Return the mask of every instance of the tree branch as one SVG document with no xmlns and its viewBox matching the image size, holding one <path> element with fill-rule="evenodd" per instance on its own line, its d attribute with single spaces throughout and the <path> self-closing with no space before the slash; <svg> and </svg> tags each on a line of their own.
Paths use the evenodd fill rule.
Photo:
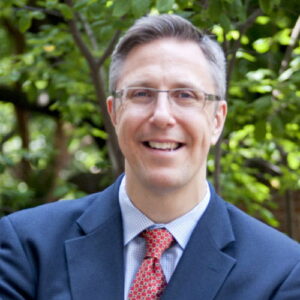
<svg viewBox="0 0 300 300">
<path fill-rule="evenodd" d="M 292 54 L 292 52 L 294 48 L 295 47 L 300 34 L 300 16 L 299 16 L 292 30 L 290 43 L 288 45 L 281 63 L 278 76 L 280 76 L 287 68 L 289 64 Z M 281 111 L 282 111 L 288 106 L 288 102 L 282 102 L 273 112 L 269 117 L 270 120 L 274 114 L 275 116 Z M 272 101 L 276 101 L 277 99 L 276 95 L 279 91 L 275 88 L 272 92 Z"/>
<path fill-rule="evenodd" d="M 74 39 L 81 52 L 88 62 L 91 72 L 91 77 L 95 90 L 97 99 L 100 106 L 103 118 L 105 129 L 109 136 L 107 142 L 111 163 L 112 161 L 114 175 L 117 176 L 124 170 L 124 164 L 123 157 L 120 150 L 118 146 L 118 141 L 115 132 L 114 128 L 108 115 L 106 112 L 106 106 L 105 99 L 106 97 L 103 79 L 101 73 L 101 66 L 105 60 L 110 54 L 113 48 L 113 46 L 119 36 L 119 32 L 117 31 L 114 36 L 104 53 L 98 62 L 94 57 L 89 49 L 84 42 L 78 29 L 76 23 L 76 15 L 69 22 L 70 29 Z M 73 9 L 73 0 L 66 0 L 66 3 Z"/>
<path fill-rule="evenodd" d="M 92 29 L 86 19 L 84 15 L 77 13 L 78 18 L 83 25 L 83 26 L 88 37 L 91 43 L 94 50 L 98 50 L 98 46 L 96 38 Z"/>
<path fill-rule="evenodd" d="M 38 106 L 33 104 L 28 101 L 27 97 L 24 93 L 4 86 L 0 86 L 0 96 L 1 94 L 0 102 L 12 103 L 12 104 L 27 111 L 39 113 L 47 115 L 51 117 L 58 118 L 60 118 L 60 113 L 57 111 L 50 110 L 50 106 L 54 103 L 52 102 L 46 106 Z"/>
<path fill-rule="evenodd" d="M 299 15 L 294 27 L 293 27 L 291 35 L 291 39 L 289 44 L 285 52 L 283 60 L 282 60 L 279 72 L 279 74 L 283 73 L 287 68 L 292 55 L 292 52 L 294 48 L 295 47 L 300 34 L 300 15 Z"/>
<path fill-rule="evenodd" d="M 207 9 L 208 8 L 209 0 L 200 0 L 195 3 L 200 7 L 204 9 Z"/>
<path fill-rule="evenodd" d="M 241 39 L 242 37 L 255 21 L 256 19 L 263 12 L 259 9 L 256 9 L 248 18 L 243 24 L 239 26 L 239 30 L 240 34 L 238 40 L 236 40 L 234 44 L 230 53 L 232 56 L 228 64 L 227 71 L 227 78 L 226 83 L 227 87 L 226 92 L 226 99 L 228 92 L 228 87 L 230 83 L 232 73 L 235 65 L 236 59 L 236 54 L 241 44 Z M 221 165 L 221 161 L 222 151 L 221 147 L 223 140 L 223 131 L 215 147 L 214 158 L 214 163 L 215 169 L 213 175 L 214 182 L 215 188 L 217 193 L 220 193 L 220 183 Z M 227 42 L 225 32 L 224 34 L 224 38 L 223 49 L 227 57 L 229 53 L 228 49 L 229 49 L 228 41 Z"/>
<path fill-rule="evenodd" d="M 6 142 L 7 141 L 12 137 L 15 135 L 16 131 L 14 128 L 13 130 L 12 130 L 2 137 L 2 140 L 0 142 L 0 152 L 4 151 L 3 150 L 3 146 Z"/>
<path fill-rule="evenodd" d="M 60 12 L 53 10 L 49 10 L 44 8 L 32 6 L 25 5 L 22 7 L 15 7 L 15 11 L 22 10 L 37 11 L 44 13 L 48 15 L 51 15 L 57 17 L 61 17 L 62 19 L 62 16 Z"/>
<path fill-rule="evenodd" d="M 262 12 L 260 8 L 259 8 L 254 11 L 253 12 L 243 24 L 239 26 L 239 33 L 240 33 L 239 37 L 235 42 L 233 45 L 232 50 L 230 54 L 232 54 L 232 57 L 228 64 L 227 73 L 227 80 L 228 84 L 229 84 L 234 67 L 236 60 L 236 53 L 240 47 L 241 43 L 241 38 L 252 25 L 255 21 L 258 16 L 262 14 Z"/>
<path fill-rule="evenodd" d="M 70 20 L 68 22 L 70 29 L 72 35 L 74 40 L 84 57 L 85 57 L 91 68 L 94 68 L 96 63 L 94 58 L 91 52 L 82 38 L 80 33 L 77 27 L 76 20 L 77 20 L 76 13 L 73 18 Z M 71 0 L 66 0 L 66 2 L 72 9 L 73 7 L 73 1 Z"/>
<path fill-rule="evenodd" d="M 69 26 L 73 37 L 77 45 L 84 56 L 87 60 L 91 68 L 99 71 L 99 69 L 110 55 L 112 53 L 114 46 L 119 38 L 121 31 L 119 30 L 116 31 L 108 46 L 101 57 L 100 57 L 98 61 L 96 60 L 87 46 L 83 40 L 79 31 L 76 24 L 76 20 L 81 21 L 90 40 L 94 49 L 98 48 L 96 39 L 89 25 L 84 18 L 84 17 L 78 14 L 75 14 L 74 18 L 69 21 Z M 66 0 L 66 2 L 72 9 L 73 5 L 73 0 Z"/>
<path fill-rule="evenodd" d="M 9 19 L 5 18 L 1 18 L 0 20 L 1 22 L 4 26 L 9 35 L 9 38 L 13 41 L 16 55 L 17 54 L 20 54 L 24 52 L 26 48 L 26 43 L 25 39 L 24 34 L 20 32 L 20 31 Z"/>
<path fill-rule="evenodd" d="M 110 56 L 114 48 L 114 47 L 120 36 L 121 32 L 120 30 L 117 30 L 114 35 L 110 42 L 105 51 L 98 61 L 97 64 L 97 68 L 100 68 L 108 57 Z"/>
<path fill-rule="evenodd" d="M 47 191 L 43 198 L 43 202 L 52 202 L 58 200 L 54 195 L 54 192 L 57 185 L 60 172 L 65 168 L 69 161 L 70 157 L 68 150 L 67 144 L 68 138 L 64 131 L 63 125 L 64 123 L 60 120 L 56 120 L 56 129 L 54 135 L 54 139 L 53 146 L 56 151 L 54 153 L 48 168 L 48 182 Z"/>
</svg>

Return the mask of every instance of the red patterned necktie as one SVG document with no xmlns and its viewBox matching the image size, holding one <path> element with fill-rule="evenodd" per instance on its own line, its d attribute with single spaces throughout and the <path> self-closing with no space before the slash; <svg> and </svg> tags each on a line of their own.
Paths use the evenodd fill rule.
<svg viewBox="0 0 300 300">
<path fill-rule="evenodd" d="M 173 241 L 173 236 L 165 229 L 158 229 L 146 230 L 140 234 L 145 238 L 146 242 L 146 254 L 142 263 L 138 271 L 130 289 L 128 299 L 131 300 L 157 300 L 161 295 L 163 291 L 167 284 L 160 262 L 160 258 L 164 251 L 170 247 Z"/>
</svg>

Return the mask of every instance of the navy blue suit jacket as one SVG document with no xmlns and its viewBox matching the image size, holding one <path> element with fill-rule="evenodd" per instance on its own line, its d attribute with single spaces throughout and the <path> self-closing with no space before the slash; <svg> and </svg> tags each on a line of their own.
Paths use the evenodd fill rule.
<svg viewBox="0 0 300 300">
<path fill-rule="evenodd" d="M 63 201 L 18 212 L 2 219 L 0 225 L 0 300 L 36 299 L 41 300 L 123 300 L 124 273 L 122 220 L 118 200 L 119 178 L 117 182 L 104 191 L 81 199 L 70 201 Z M 235 207 L 221 200 L 211 187 L 211 200 L 205 213 L 197 225 L 170 281 L 161 300 L 192 300 L 196 299 L 207 300 L 300 300 L 300 246 L 285 236 L 247 215 Z"/>
</svg>

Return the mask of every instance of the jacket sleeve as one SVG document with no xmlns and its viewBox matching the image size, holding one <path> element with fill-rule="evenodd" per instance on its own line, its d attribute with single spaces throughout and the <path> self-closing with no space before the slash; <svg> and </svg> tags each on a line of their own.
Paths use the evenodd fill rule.
<svg viewBox="0 0 300 300">
<path fill-rule="evenodd" d="M 291 271 L 281 285 L 272 298 L 272 300 L 299 300 L 300 298 L 300 262 L 298 262 Z"/>
<path fill-rule="evenodd" d="M 9 217 L 0 218 L 0 300 L 34 300 L 34 285 L 35 280 L 34 275 L 34 269 L 28 258 L 24 247 L 21 242 L 20 238 Z"/>
</svg>

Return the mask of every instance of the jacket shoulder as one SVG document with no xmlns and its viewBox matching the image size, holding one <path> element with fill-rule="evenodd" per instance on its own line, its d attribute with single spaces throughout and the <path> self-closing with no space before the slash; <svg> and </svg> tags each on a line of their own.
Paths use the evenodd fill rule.
<svg viewBox="0 0 300 300">
<path fill-rule="evenodd" d="M 89 218 L 93 217 L 93 220 L 97 220 L 99 215 L 103 214 L 102 211 L 110 211 L 110 207 L 114 205 L 111 200 L 116 198 L 121 176 L 116 182 L 102 191 L 80 198 L 72 200 L 63 200 L 47 204 L 45 204 L 32 208 L 22 210 L 11 214 L 0 219 L 0 224 L 10 224 L 19 235 L 21 237 L 36 236 L 37 239 L 44 239 L 41 235 L 46 233 L 54 236 L 57 235 L 63 237 L 63 235 L 68 236 L 77 235 L 81 233 L 81 228 L 78 224 L 78 220 L 87 214 L 85 212 L 90 212 L 88 215 Z"/>
<path fill-rule="evenodd" d="M 225 202 L 231 221 L 236 241 L 243 243 L 250 249 L 256 249 L 262 253 L 260 254 L 266 253 L 265 254 L 270 256 L 275 255 L 280 256 L 286 260 L 287 258 L 287 253 L 289 253 L 290 257 L 293 257 L 300 261 L 300 247 L 299 243 L 289 237 L 285 234 L 272 227 L 253 217 L 247 214 L 235 206 L 227 202 Z"/>
<path fill-rule="evenodd" d="M 74 214 L 79 213 L 83 211 L 93 202 L 101 195 L 101 192 L 89 195 L 80 198 L 67 200 L 59 200 L 55 202 L 48 203 L 39 205 L 34 207 L 28 208 L 12 213 L 6 217 L 10 219 L 15 221 L 24 219 L 25 218 L 28 222 L 28 218 L 32 217 L 36 218 L 40 218 L 42 219 L 47 216 L 50 217 L 55 214 Z"/>
<path fill-rule="evenodd" d="M 2 218 L 2 222 L 8 221 L 21 235 L 23 233 L 21 232 L 33 234 L 35 231 L 44 229 L 48 232 L 56 228 L 61 228 L 64 226 L 68 226 L 68 224 L 73 224 L 79 217 L 92 203 L 101 198 L 101 192 L 93 194 L 81 198 L 70 200 L 63 200 L 51 203 L 40 205 L 35 207 L 22 210 L 11 214 Z"/>
</svg>

